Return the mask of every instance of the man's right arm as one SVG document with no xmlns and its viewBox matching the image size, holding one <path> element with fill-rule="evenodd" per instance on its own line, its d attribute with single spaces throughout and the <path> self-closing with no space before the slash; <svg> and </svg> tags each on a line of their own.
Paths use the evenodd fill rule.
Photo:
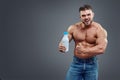
<svg viewBox="0 0 120 80">
<path fill-rule="evenodd" d="M 73 25 L 72 25 L 70 26 L 69 27 L 67 31 L 68 31 L 68 33 L 69 43 L 72 39 L 73 31 Z M 62 44 L 60 41 L 59 46 L 59 51 L 64 53 L 66 49 Z"/>
<path fill-rule="evenodd" d="M 69 26 L 68 30 L 67 30 L 69 34 L 68 33 L 69 42 L 73 39 L 73 35 L 74 25 L 70 25 L 72 26 Z"/>
</svg>

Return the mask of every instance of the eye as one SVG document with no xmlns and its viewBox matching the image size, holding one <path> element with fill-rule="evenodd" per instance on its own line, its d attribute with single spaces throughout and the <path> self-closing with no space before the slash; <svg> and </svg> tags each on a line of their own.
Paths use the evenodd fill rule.
<svg viewBox="0 0 120 80">
<path fill-rule="evenodd" d="M 87 15 L 82 15 L 82 17 L 85 17 Z"/>
<path fill-rule="evenodd" d="M 92 14 L 87 14 L 87 16 L 90 16 Z"/>
</svg>

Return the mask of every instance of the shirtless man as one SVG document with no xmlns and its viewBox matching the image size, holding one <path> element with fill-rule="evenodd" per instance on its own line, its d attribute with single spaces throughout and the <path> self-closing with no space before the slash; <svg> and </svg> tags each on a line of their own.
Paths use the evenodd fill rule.
<svg viewBox="0 0 120 80">
<path fill-rule="evenodd" d="M 72 25 L 68 28 L 69 36 L 68 34 L 69 40 L 70 42 L 73 39 L 75 43 L 74 54 L 73 61 L 67 73 L 66 80 L 98 80 L 98 64 L 96 56 L 100 54 L 102 54 L 104 53 L 107 46 L 107 33 L 105 29 L 98 23 L 94 21 L 93 22 L 94 12 L 92 11 L 92 7 L 89 5 L 85 5 L 79 8 L 80 16 L 81 21 Z M 66 48 L 61 44 L 63 43 L 59 43 L 59 51 L 64 53 Z"/>
</svg>

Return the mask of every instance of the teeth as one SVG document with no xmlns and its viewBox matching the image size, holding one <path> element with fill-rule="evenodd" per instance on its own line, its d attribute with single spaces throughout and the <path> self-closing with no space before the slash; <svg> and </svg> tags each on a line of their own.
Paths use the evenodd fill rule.
<svg viewBox="0 0 120 80">
<path fill-rule="evenodd" d="M 88 22 L 90 20 L 86 19 L 88 20 L 84 20 Z"/>
</svg>

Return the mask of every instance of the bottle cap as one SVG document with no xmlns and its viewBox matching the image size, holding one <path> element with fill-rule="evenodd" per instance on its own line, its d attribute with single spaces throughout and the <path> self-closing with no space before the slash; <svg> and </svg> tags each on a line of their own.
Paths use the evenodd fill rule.
<svg viewBox="0 0 120 80">
<path fill-rule="evenodd" d="M 69 32 L 64 32 L 64 35 L 67 35 L 68 33 Z"/>
</svg>

